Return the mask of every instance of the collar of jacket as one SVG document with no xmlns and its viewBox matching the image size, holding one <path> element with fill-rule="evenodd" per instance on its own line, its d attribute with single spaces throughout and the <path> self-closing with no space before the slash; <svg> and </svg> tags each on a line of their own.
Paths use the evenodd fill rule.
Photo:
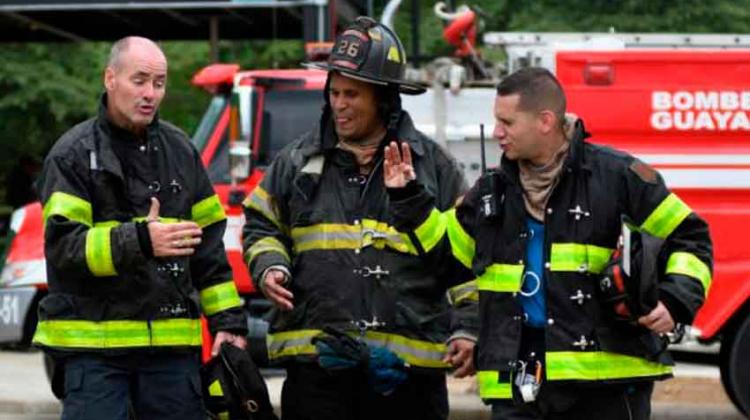
<svg viewBox="0 0 750 420">
<path fill-rule="evenodd" d="M 95 135 L 88 138 L 88 140 L 85 144 L 90 153 L 93 152 L 97 160 L 97 164 L 101 170 L 105 170 L 123 179 L 124 175 L 122 169 L 119 159 L 115 153 L 111 141 L 137 142 L 138 138 L 133 133 L 122 128 L 116 125 L 110 118 L 107 111 L 107 94 L 106 92 L 101 95 L 97 117 L 94 124 Z M 158 111 L 153 120 L 147 128 L 147 139 L 151 140 L 158 136 L 159 119 Z"/>
<path fill-rule="evenodd" d="M 336 136 L 330 111 L 327 107 L 323 112 L 319 122 L 315 129 L 316 134 L 311 142 L 302 145 L 300 149 L 301 154 L 307 157 L 325 152 L 335 148 L 338 140 Z M 402 113 L 398 131 L 400 140 L 407 142 L 414 153 L 418 156 L 423 156 L 425 152 L 424 146 L 409 114 L 405 111 L 401 111 Z"/>
<path fill-rule="evenodd" d="M 583 121 L 579 118 L 575 123 L 572 139 L 570 139 L 570 148 L 564 164 L 564 168 L 570 168 L 573 172 L 590 171 L 590 164 L 586 161 L 585 154 L 585 144 L 584 140 L 591 136 L 585 129 Z M 520 184 L 518 165 L 516 161 L 512 161 L 503 156 L 501 164 L 502 172 L 513 175 L 511 176 L 517 184 Z"/>
</svg>

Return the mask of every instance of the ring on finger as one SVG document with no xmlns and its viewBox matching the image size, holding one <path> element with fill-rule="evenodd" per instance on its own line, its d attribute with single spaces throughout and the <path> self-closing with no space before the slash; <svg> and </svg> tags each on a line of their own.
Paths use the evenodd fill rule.
<svg viewBox="0 0 750 420">
<path fill-rule="evenodd" d="M 180 248 L 182 245 L 182 241 L 180 240 L 174 240 L 173 243 L 173 247 Z"/>
</svg>

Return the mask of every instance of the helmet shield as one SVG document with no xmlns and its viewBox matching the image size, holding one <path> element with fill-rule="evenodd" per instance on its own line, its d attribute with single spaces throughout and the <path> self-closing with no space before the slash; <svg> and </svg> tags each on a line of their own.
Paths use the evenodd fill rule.
<svg viewBox="0 0 750 420">
<path fill-rule="evenodd" d="M 331 71 L 337 71 L 346 76 L 367 82 L 382 85 L 397 85 L 401 93 L 410 94 L 421 94 L 426 90 L 422 87 L 405 81 L 406 57 L 405 51 L 399 39 L 391 29 L 367 17 L 359 17 L 337 37 L 330 56 L 326 63 L 305 63 L 306 66 Z"/>
</svg>

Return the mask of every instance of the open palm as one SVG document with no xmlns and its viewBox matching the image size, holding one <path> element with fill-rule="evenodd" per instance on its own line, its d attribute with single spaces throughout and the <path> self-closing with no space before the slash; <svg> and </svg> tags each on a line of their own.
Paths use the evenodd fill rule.
<svg viewBox="0 0 750 420">
<path fill-rule="evenodd" d="M 397 142 L 392 142 L 385 147 L 384 156 L 384 181 L 387 188 L 402 188 L 410 181 L 416 179 L 410 148 L 406 142 L 402 142 L 400 150 Z"/>
</svg>

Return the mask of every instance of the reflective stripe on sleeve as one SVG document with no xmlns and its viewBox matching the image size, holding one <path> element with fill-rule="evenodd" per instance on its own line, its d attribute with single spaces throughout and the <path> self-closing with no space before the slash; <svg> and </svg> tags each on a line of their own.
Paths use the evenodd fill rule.
<svg viewBox="0 0 750 420">
<path fill-rule="evenodd" d="M 472 301 L 477 302 L 479 299 L 477 280 L 473 280 L 450 288 L 447 292 L 449 300 L 454 307 L 465 301 Z"/>
<path fill-rule="evenodd" d="M 215 223 L 226 219 L 224 208 L 217 195 L 214 194 L 200 201 L 192 206 L 191 211 L 191 219 L 202 228 L 204 228 Z"/>
<path fill-rule="evenodd" d="M 415 229 L 414 233 L 425 252 L 430 252 L 440 241 L 443 237 L 447 228 L 446 215 L 433 208 L 426 220 L 421 225 Z"/>
<path fill-rule="evenodd" d="M 286 230 L 282 223 L 280 214 L 271 196 L 259 185 L 254 188 L 252 193 L 246 198 L 242 205 L 247 208 L 252 209 L 260 213 L 264 216 L 281 230 Z"/>
<path fill-rule="evenodd" d="M 692 211 L 676 194 L 670 193 L 647 218 L 640 227 L 652 235 L 663 239 L 669 236 Z"/>
<path fill-rule="evenodd" d="M 61 216 L 71 221 L 74 221 L 90 227 L 93 223 L 93 216 L 91 203 L 83 199 L 73 195 L 58 191 L 53 193 L 47 201 L 43 210 L 43 218 L 45 225 L 48 218 L 55 215 Z"/>
<path fill-rule="evenodd" d="M 112 256 L 111 235 L 112 226 L 104 226 L 100 227 L 95 227 L 91 228 L 87 231 L 85 245 L 85 255 L 88 268 L 93 275 L 98 277 L 111 276 L 117 275 Z"/>
<path fill-rule="evenodd" d="M 707 294 L 712 281 L 711 271 L 705 263 L 693 254 L 686 252 L 675 252 L 670 255 L 667 263 L 666 270 L 666 274 L 680 274 L 694 278 L 701 282 L 704 289 L 704 296 Z"/>
<path fill-rule="evenodd" d="M 249 247 L 245 254 L 245 260 L 248 265 L 258 256 L 267 252 L 274 252 L 282 256 L 288 264 L 292 261 L 286 248 L 277 238 L 271 236 L 262 238 Z"/>
<path fill-rule="evenodd" d="M 454 257 L 466 267 L 471 269 L 475 251 L 475 241 L 464 229 L 456 217 L 456 209 L 451 209 L 447 214 L 447 231 L 450 242 L 451 250 Z"/>
<path fill-rule="evenodd" d="M 208 287 L 200 291 L 200 299 L 202 308 L 205 315 L 210 316 L 227 309 L 239 307 L 241 303 L 234 281 L 231 280 L 226 282 Z"/>
<path fill-rule="evenodd" d="M 523 275 L 524 265 L 520 264 L 492 264 L 486 268 L 484 273 L 477 278 L 477 286 L 479 291 L 500 292 L 516 292 L 520 290 Z"/>
</svg>

